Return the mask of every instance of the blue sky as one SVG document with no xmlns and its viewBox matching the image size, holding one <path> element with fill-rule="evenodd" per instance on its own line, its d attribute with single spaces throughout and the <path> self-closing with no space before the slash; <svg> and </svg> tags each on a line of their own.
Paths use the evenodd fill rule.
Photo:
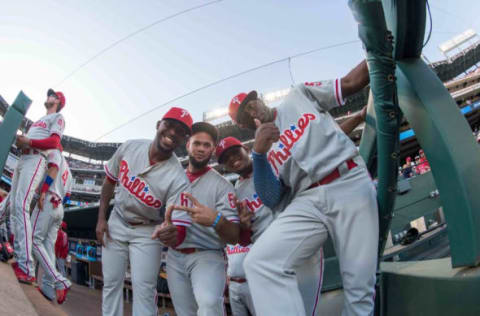
<svg viewBox="0 0 480 316">
<path fill-rule="evenodd" d="M 157 20 L 183 10 L 210 2 L 195 0 L 155 0 L 129 1 L 124 0 L 30 1 L 1 1 L 0 6 L 0 93 L 10 104 L 21 89 L 34 100 L 27 116 L 34 120 L 44 114 L 45 91 L 50 87 L 63 91 L 68 99 L 63 113 L 66 118 L 66 134 L 89 140 L 93 140 L 141 113 L 207 84 L 254 67 L 306 51 L 357 39 L 357 28 L 346 1 L 321 1 L 225 0 L 179 16 L 154 26 L 124 41 L 94 60 L 63 82 L 61 81 L 80 65 L 117 40 Z M 104 137 L 99 141 L 122 141 L 133 138 L 152 138 L 156 122 L 170 106 L 180 106 L 188 109 L 196 120 L 201 120 L 204 111 L 227 105 L 232 96 L 238 92 L 254 89 L 267 92 L 288 87 L 292 83 L 287 62 L 282 62 L 219 84 L 164 106 Z M 432 38 L 424 50 L 425 55 L 432 61 L 443 59 L 437 45 L 470 28 L 480 32 L 480 2 L 461 0 L 456 1 L 431 1 L 433 24 Z M 291 60 L 292 73 L 295 82 L 327 79 L 343 75 L 364 57 L 360 42 L 315 53 Z"/>
</svg>

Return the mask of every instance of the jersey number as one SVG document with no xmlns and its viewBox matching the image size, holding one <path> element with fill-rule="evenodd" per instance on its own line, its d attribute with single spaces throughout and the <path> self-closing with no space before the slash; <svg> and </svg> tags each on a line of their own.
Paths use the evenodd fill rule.
<svg viewBox="0 0 480 316">
<path fill-rule="evenodd" d="M 235 204 L 236 200 L 235 195 L 232 193 L 228 193 L 228 199 L 230 206 L 232 209 L 236 209 L 236 202 Z"/>
</svg>

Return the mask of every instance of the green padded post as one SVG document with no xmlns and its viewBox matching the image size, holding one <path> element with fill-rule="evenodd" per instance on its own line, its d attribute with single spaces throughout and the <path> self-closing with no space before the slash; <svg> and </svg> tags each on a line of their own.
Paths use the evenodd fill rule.
<svg viewBox="0 0 480 316">
<path fill-rule="evenodd" d="M 2 140 L 0 143 L 0 170 L 4 170 L 5 163 L 9 152 L 12 145 L 15 140 L 17 131 L 20 126 L 25 115 L 32 102 L 21 90 L 15 100 L 13 104 L 8 109 L 0 126 L 0 135 L 2 135 Z"/>
<path fill-rule="evenodd" d="M 379 210 L 379 254 L 383 253 L 389 230 L 396 193 L 397 174 L 399 151 L 399 127 L 402 115 L 397 103 L 395 80 L 395 62 L 393 58 L 393 37 L 387 28 L 381 1 L 369 0 L 353 0 L 348 3 L 359 25 L 358 32 L 366 51 L 369 70 L 371 91 L 373 95 L 376 118 L 377 165 L 378 175 L 377 197 Z M 370 150 L 361 148 L 361 152 L 372 154 L 371 145 Z M 367 163 L 371 160 L 368 156 Z"/>
<path fill-rule="evenodd" d="M 447 90 L 432 70 L 419 58 L 398 62 L 397 74 L 400 105 L 429 161 L 444 209 L 445 217 L 448 224 L 448 230 L 452 259 L 452 265 L 456 267 L 477 265 L 480 261 L 480 195 L 478 191 L 478 187 L 480 176 L 480 148 L 476 143 L 467 122 Z"/>
</svg>

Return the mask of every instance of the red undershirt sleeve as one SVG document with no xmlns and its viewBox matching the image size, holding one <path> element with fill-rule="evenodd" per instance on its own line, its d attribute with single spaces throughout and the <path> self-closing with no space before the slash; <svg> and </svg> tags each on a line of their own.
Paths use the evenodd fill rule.
<svg viewBox="0 0 480 316">
<path fill-rule="evenodd" d="M 34 139 L 30 140 L 30 146 L 33 148 L 42 150 L 55 149 L 60 148 L 60 139 L 59 135 L 55 134 L 53 134 L 49 137 L 44 139 Z"/>
</svg>

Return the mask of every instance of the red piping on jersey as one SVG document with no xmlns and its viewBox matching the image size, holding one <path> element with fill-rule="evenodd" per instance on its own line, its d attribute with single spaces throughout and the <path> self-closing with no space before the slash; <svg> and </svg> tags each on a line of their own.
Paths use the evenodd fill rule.
<svg viewBox="0 0 480 316">
<path fill-rule="evenodd" d="M 191 183 L 193 182 L 201 176 L 208 172 L 211 168 L 212 167 L 207 166 L 206 168 L 200 171 L 193 173 L 191 173 L 187 168 L 186 173 L 186 174 L 188 178 Z"/>
<path fill-rule="evenodd" d="M 56 134 L 53 134 L 47 138 L 41 139 L 34 139 L 30 140 L 30 146 L 33 148 L 42 150 L 55 149 L 60 149 L 60 136 Z"/>
</svg>

